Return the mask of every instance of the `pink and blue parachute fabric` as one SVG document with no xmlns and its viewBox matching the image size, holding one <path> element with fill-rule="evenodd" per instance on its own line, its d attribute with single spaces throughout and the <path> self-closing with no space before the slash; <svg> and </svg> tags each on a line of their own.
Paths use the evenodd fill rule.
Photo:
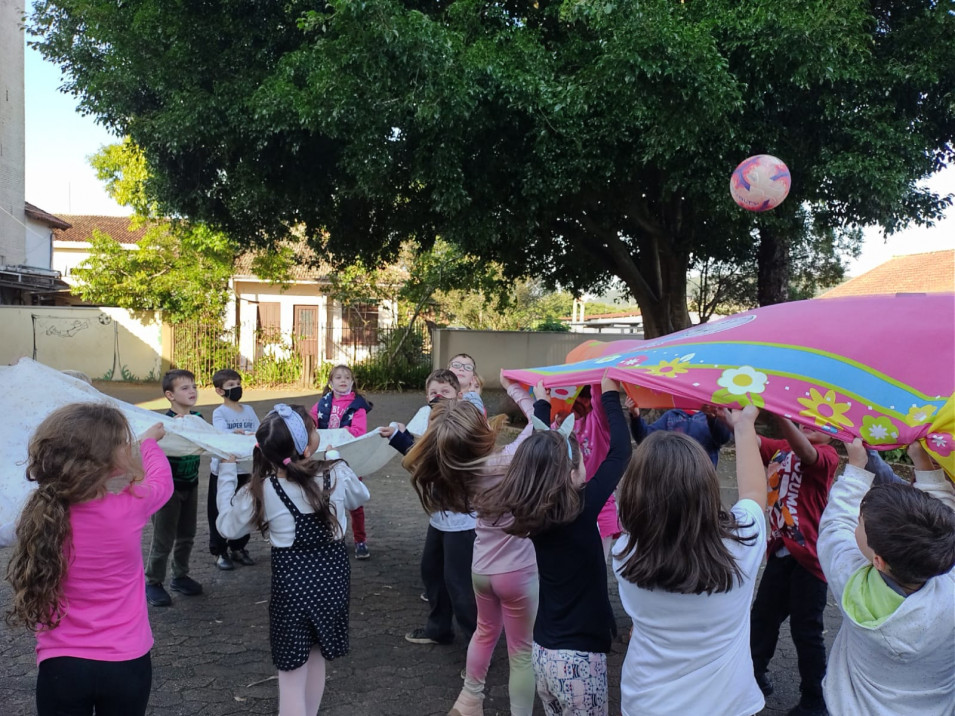
<svg viewBox="0 0 955 716">
<path fill-rule="evenodd" d="M 542 379 L 546 387 L 595 384 L 606 370 L 641 407 L 694 408 L 707 403 L 737 408 L 752 404 L 829 433 L 842 441 L 859 437 L 878 450 L 902 447 L 918 439 L 952 478 L 955 467 L 955 293 L 865 296 L 793 302 L 759 308 L 652 340 L 588 341 L 570 353 L 566 364 L 523 370 L 505 370 L 505 376 L 530 386 Z"/>
</svg>

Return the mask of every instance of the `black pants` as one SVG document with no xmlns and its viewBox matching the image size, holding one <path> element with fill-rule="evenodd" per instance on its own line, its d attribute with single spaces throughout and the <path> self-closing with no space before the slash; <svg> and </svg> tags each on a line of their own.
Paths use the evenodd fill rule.
<svg viewBox="0 0 955 716">
<path fill-rule="evenodd" d="M 456 618 L 467 641 L 476 629 L 477 611 L 471 576 L 471 569 L 475 531 L 444 532 L 429 525 L 421 563 L 422 579 L 431 608 L 425 629 L 427 636 L 441 641 L 450 640 L 453 636 L 452 618 Z"/>
<path fill-rule="evenodd" d="M 40 662 L 36 688 L 36 700 L 38 716 L 114 716 L 140 716 L 145 715 L 150 693 L 152 674 L 150 653 L 133 660 L 116 662 L 101 661 L 72 657 L 54 657 Z"/>
<path fill-rule="evenodd" d="M 805 696 L 822 698 L 822 682 L 826 669 L 826 657 L 823 637 L 824 623 L 823 618 L 827 597 L 827 584 L 798 564 L 790 554 L 782 557 L 770 556 L 760 582 L 751 613 L 751 650 L 755 674 L 765 673 L 775 651 L 782 622 L 789 616 L 791 634 L 796 650 L 801 683 L 800 690 Z"/>
<path fill-rule="evenodd" d="M 218 516 L 217 499 L 217 475 L 210 474 L 207 504 L 207 514 L 209 526 L 209 544 L 211 554 L 217 557 L 226 554 L 228 549 L 237 551 L 245 548 L 251 538 L 249 534 L 235 540 L 227 540 L 220 535 L 216 528 L 216 520 Z M 248 482 L 251 476 L 250 474 L 239 474 L 237 478 L 237 489 L 241 487 Z"/>
</svg>

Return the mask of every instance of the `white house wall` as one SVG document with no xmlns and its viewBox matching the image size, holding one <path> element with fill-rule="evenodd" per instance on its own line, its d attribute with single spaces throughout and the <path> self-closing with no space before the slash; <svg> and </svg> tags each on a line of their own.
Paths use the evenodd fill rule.
<svg viewBox="0 0 955 716">
<path fill-rule="evenodd" d="M 252 280 L 233 279 L 234 297 L 234 303 L 227 307 L 227 327 L 235 322 L 234 316 L 238 315 L 239 347 L 243 367 L 254 360 L 256 352 L 257 309 L 259 303 L 278 303 L 280 307 L 280 331 L 284 337 L 291 337 L 294 319 L 294 305 L 316 306 L 318 310 L 319 336 L 319 349 L 321 353 L 327 298 L 320 294 L 321 287 L 313 282 L 298 284 L 293 284 L 286 289 L 272 284 Z"/>
<path fill-rule="evenodd" d="M 52 232 L 48 225 L 26 217 L 25 265 L 32 267 L 52 269 Z"/>
</svg>

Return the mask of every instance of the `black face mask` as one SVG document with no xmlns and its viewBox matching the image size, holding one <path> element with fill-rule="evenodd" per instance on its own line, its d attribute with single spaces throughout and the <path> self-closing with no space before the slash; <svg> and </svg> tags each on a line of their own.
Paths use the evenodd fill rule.
<svg viewBox="0 0 955 716">
<path fill-rule="evenodd" d="M 241 385 L 228 389 L 224 389 L 224 397 L 228 400 L 235 402 L 240 402 L 243 392 Z"/>
</svg>

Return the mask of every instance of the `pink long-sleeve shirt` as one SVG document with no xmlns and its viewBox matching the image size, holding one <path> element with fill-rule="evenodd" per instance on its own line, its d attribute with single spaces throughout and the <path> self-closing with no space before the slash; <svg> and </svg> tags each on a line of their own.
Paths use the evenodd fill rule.
<svg viewBox="0 0 955 716">
<path fill-rule="evenodd" d="M 141 541 L 143 529 L 149 519 L 171 496 L 173 489 L 172 476 L 168 460 L 154 440 L 144 440 L 141 448 L 145 477 L 142 482 L 127 487 L 121 492 L 69 507 L 73 542 L 64 546 L 69 564 L 63 583 L 65 614 L 57 628 L 37 632 L 37 663 L 52 657 L 66 656 L 103 661 L 124 661 L 139 658 L 151 649 L 153 640 L 148 618 Z"/>
<path fill-rule="evenodd" d="M 472 572 L 483 575 L 499 574 L 536 567 L 536 555 L 532 542 L 528 539 L 508 534 L 502 529 L 514 519 L 509 516 L 496 521 L 486 521 L 479 516 L 476 528 L 476 537 L 473 549 Z M 483 492 L 498 484 L 503 478 L 520 444 L 534 432 L 530 419 L 533 414 L 533 400 L 525 388 L 514 383 L 507 390 L 508 395 L 515 401 L 528 419 L 528 424 L 515 440 L 489 458 L 477 481 L 478 489 Z"/>
</svg>

